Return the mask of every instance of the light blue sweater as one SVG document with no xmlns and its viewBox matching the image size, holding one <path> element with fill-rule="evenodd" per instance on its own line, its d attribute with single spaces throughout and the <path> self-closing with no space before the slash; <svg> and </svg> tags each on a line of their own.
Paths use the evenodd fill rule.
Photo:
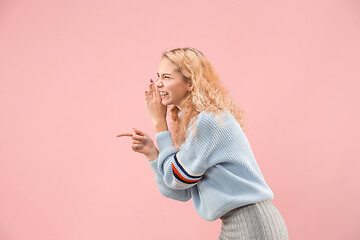
<svg viewBox="0 0 360 240">
<path fill-rule="evenodd" d="M 197 137 L 190 131 L 190 123 L 187 129 L 189 135 L 179 148 L 174 147 L 170 131 L 158 132 L 155 136 L 159 150 L 158 159 L 148 162 L 155 173 L 155 177 L 160 193 L 166 197 L 185 202 L 192 198 L 194 206 L 199 216 L 208 221 L 214 221 L 229 211 L 240 206 L 265 200 L 270 200 L 274 198 L 274 194 L 266 183 L 253 154 L 251 147 L 241 127 L 232 114 L 228 112 L 218 115 L 225 121 L 217 120 L 215 113 L 204 111 L 196 115 Z"/>
</svg>

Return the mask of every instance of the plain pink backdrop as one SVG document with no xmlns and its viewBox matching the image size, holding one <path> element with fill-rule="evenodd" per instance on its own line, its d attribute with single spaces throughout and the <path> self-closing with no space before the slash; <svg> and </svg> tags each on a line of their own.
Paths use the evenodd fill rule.
<svg viewBox="0 0 360 240">
<path fill-rule="evenodd" d="M 155 131 L 144 107 L 144 92 L 151 77 L 155 80 L 161 53 L 176 47 L 195 47 L 204 53 L 217 71 L 229 93 L 246 112 L 247 127 L 245 131 L 261 170 L 275 197 L 273 201 L 285 219 L 291 240 L 314 239 L 321 240 L 360 239 L 359 147 L 360 33 L 360 2 L 354 0 L 308 1 L 190 1 L 106 1 L 94 0 L 48 1 L 0 0 L 0 7 L 0 234 L 0 240 L 162 239 L 167 240 L 200 239 L 217 239 L 221 225 L 220 219 L 209 223 L 198 216 L 191 201 L 184 203 L 165 198 L 158 191 L 152 171 L 145 157 L 132 151 L 130 137 L 116 138 L 117 133 L 132 131 L 132 126 L 146 131 L 154 138 Z"/>
</svg>

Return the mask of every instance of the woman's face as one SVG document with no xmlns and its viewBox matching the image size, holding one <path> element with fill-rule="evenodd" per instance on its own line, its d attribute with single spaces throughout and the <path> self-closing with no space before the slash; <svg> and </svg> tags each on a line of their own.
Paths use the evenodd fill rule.
<svg viewBox="0 0 360 240">
<path fill-rule="evenodd" d="M 179 70 L 178 72 L 176 65 L 172 61 L 165 57 L 160 60 L 159 69 L 157 74 L 158 78 L 155 84 L 159 92 L 161 98 L 164 105 L 176 105 L 181 111 L 185 109 L 182 108 L 182 101 L 190 94 L 191 88 L 190 89 L 191 83 L 185 83 L 184 77 Z M 167 95 L 163 96 L 162 97 L 161 92 L 168 93 Z"/>
</svg>

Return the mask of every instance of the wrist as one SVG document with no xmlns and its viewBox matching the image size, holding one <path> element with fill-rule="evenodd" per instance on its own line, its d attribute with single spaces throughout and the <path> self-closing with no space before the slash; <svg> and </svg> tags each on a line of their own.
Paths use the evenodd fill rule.
<svg viewBox="0 0 360 240">
<path fill-rule="evenodd" d="M 154 149 L 147 155 L 145 156 L 147 157 L 149 161 L 153 161 L 157 159 L 158 157 L 159 152 L 157 148 L 155 146 Z"/>
</svg>

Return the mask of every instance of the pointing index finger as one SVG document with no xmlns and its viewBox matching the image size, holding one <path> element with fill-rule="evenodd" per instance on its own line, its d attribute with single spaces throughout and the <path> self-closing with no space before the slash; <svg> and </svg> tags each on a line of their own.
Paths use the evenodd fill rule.
<svg viewBox="0 0 360 240">
<path fill-rule="evenodd" d="M 117 137 L 126 136 L 131 136 L 134 134 L 130 133 L 122 133 L 118 135 L 117 136 Z"/>
</svg>

